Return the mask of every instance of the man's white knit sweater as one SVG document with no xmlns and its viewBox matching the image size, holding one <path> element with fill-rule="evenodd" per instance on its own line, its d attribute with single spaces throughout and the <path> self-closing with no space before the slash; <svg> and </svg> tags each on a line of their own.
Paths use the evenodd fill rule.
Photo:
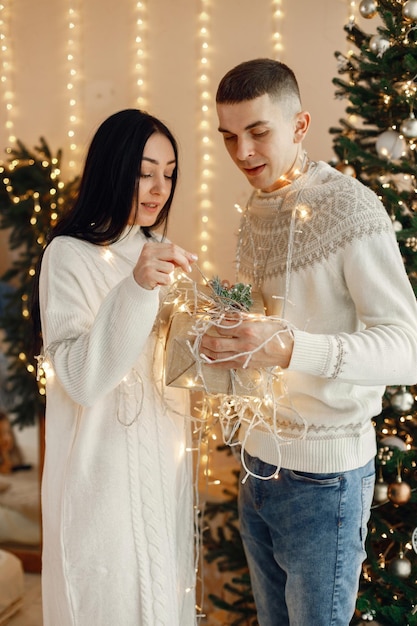
<svg viewBox="0 0 417 626">
<path fill-rule="evenodd" d="M 255 192 L 242 218 L 237 257 L 240 280 L 254 284 L 262 290 L 268 314 L 285 318 L 294 328 L 294 347 L 289 367 L 283 374 L 289 398 L 279 408 L 280 435 L 287 441 L 278 446 L 274 437 L 261 428 L 251 430 L 244 444 L 247 452 L 269 463 L 290 469 L 309 472 L 339 472 L 361 467 L 373 457 L 376 451 L 375 434 L 371 419 L 380 412 L 382 396 L 386 385 L 413 384 L 417 382 L 417 311 L 416 300 L 406 274 L 390 218 L 376 195 L 355 179 L 344 175 L 322 162 L 311 165 L 308 171 L 290 185 L 270 193 Z M 247 434 L 247 426 L 241 428 L 241 442 Z M 302 425 L 304 419 L 308 427 L 304 437 Z"/>
</svg>

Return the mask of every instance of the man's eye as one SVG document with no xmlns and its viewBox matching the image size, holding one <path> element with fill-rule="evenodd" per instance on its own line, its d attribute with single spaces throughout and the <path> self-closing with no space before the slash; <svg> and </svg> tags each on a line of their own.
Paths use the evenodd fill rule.
<svg viewBox="0 0 417 626">
<path fill-rule="evenodd" d="M 229 135 L 231 136 L 225 135 L 223 137 L 225 142 L 226 141 L 231 141 L 236 139 L 236 136 L 234 135 Z"/>
<path fill-rule="evenodd" d="M 256 137 L 260 137 L 264 136 L 268 134 L 268 132 L 266 129 L 265 131 L 257 132 L 252 133 L 253 136 Z"/>
</svg>

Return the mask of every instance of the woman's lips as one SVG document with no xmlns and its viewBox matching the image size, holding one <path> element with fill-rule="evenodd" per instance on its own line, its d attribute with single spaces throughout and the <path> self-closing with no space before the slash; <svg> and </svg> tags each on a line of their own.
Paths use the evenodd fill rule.
<svg viewBox="0 0 417 626">
<path fill-rule="evenodd" d="M 159 206 L 158 204 L 152 203 L 142 203 L 142 205 L 147 211 L 154 212 L 158 210 Z"/>
</svg>

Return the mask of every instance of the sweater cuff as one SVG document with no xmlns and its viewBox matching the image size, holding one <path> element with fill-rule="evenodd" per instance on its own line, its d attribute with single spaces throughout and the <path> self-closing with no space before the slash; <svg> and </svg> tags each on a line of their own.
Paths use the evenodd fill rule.
<svg viewBox="0 0 417 626">
<path fill-rule="evenodd" d="M 323 377 L 333 377 L 336 368 L 337 352 L 334 348 L 332 340 L 328 335 L 318 334 L 314 334 L 294 329 L 293 333 L 294 341 L 291 359 L 287 369 L 290 371 L 297 371 L 312 375 Z"/>
<path fill-rule="evenodd" d="M 153 289 L 146 289 L 137 283 L 132 272 L 125 280 L 125 286 L 126 294 L 133 299 L 137 299 L 139 293 L 141 298 L 146 299 L 150 302 L 154 301 L 159 302 L 159 295 L 160 287 L 158 286 Z"/>
</svg>

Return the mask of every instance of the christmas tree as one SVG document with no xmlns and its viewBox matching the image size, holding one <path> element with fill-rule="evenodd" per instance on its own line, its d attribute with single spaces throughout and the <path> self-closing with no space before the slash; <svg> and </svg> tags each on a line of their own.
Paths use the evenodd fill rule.
<svg viewBox="0 0 417 626">
<path fill-rule="evenodd" d="M 347 54 L 336 53 L 341 77 L 334 78 L 337 96 L 348 100 L 345 119 L 340 120 L 340 127 L 329 129 L 334 136 L 333 146 L 338 159 L 337 168 L 346 174 L 355 176 L 379 196 L 392 220 L 408 276 L 417 294 L 417 216 L 416 175 L 417 120 L 415 114 L 417 87 L 417 0 L 361 0 L 358 10 L 371 32 L 365 32 L 353 17 L 345 28 L 348 40 L 354 49 Z M 382 413 L 374 419 L 378 442 L 377 479 L 367 541 L 367 560 L 364 564 L 354 624 L 417 625 L 417 471 L 417 421 L 416 388 L 399 387 L 386 389 Z"/>
<path fill-rule="evenodd" d="M 0 228 L 8 230 L 10 250 L 14 251 L 14 258 L 10 267 L 0 279 L 1 291 L 0 326 L 3 341 L 2 350 L 6 354 L 8 370 L 6 385 L 12 401 L 8 408 L 15 423 L 22 427 L 33 424 L 44 411 L 44 380 L 42 376 L 37 380 L 37 364 L 31 352 L 33 340 L 30 313 L 30 303 L 33 283 L 37 270 L 38 259 L 45 244 L 48 232 L 77 186 L 77 179 L 65 184 L 61 179 L 60 164 L 62 156 L 60 151 L 54 156 L 45 140 L 41 138 L 38 146 L 31 150 L 18 140 L 16 147 L 8 149 L 8 159 L 0 164 Z"/>
</svg>

